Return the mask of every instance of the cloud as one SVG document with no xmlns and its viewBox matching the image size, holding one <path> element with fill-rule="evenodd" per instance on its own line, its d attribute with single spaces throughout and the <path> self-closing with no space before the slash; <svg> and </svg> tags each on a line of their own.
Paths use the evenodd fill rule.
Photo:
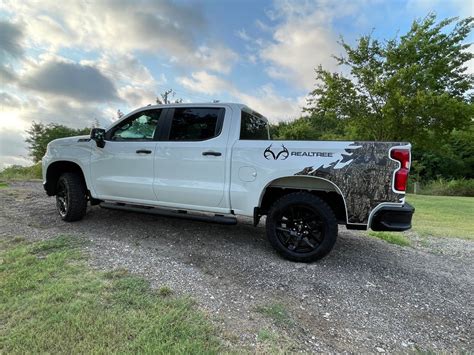
<svg viewBox="0 0 474 355">
<path fill-rule="evenodd" d="M 11 62 L 22 57 L 24 51 L 22 46 L 22 42 L 24 35 L 23 31 L 19 24 L 0 20 L 0 83 L 7 83 L 16 81 L 17 77 L 12 67 Z"/>
<path fill-rule="evenodd" d="M 17 97 L 10 94 L 6 92 L 0 92 L 0 106 L 2 109 L 1 111 L 8 107 L 9 108 L 13 108 L 21 106 L 21 102 L 20 101 Z"/>
<path fill-rule="evenodd" d="M 130 108 L 134 108 L 155 102 L 156 97 L 159 92 L 163 92 L 168 81 L 163 71 L 156 79 L 147 67 L 142 64 L 137 58 L 130 54 L 125 54 L 113 56 L 104 54 L 97 61 L 81 61 L 81 64 L 94 66 L 110 79 L 118 89 L 118 95 L 123 102 Z"/>
<path fill-rule="evenodd" d="M 38 67 L 26 72 L 21 79 L 21 86 L 42 93 L 52 94 L 58 96 L 68 97 L 78 101 L 91 102 L 95 102 L 114 101 L 119 99 L 114 85 L 110 79 L 102 74 L 98 69 L 92 66 L 69 62 L 60 61 L 53 59 L 41 63 Z"/>
<path fill-rule="evenodd" d="M 10 165 L 20 165 L 31 164 L 25 142 L 25 133 L 16 129 L 5 129 L 0 132 L 0 170 Z"/>
<path fill-rule="evenodd" d="M 148 90 L 143 88 L 131 85 L 127 85 L 119 89 L 119 96 L 127 103 L 130 108 L 136 108 L 150 104 L 155 104 L 156 100 L 157 94 L 154 90 Z"/>
<path fill-rule="evenodd" d="M 23 53 L 23 49 L 21 43 L 23 36 L 23 32 L 19 25 L 10 22 L 4 21 L 0 21 L 0 62 L 5 62 L 8 56 L 15 57 L 20 57 Z"/>
<path fill-rule="evenodd" d="M 237 89 L 232 83 L 217 76 L 203 71 L 191 73 L 191 77 L 180 77 L 176 79 L 181 85 L 190 90 L 212 96 L 219 96 L 226 93 L 267 117 L 274 122 L 293 119 L 300 116 L 305 102 L 305 97 L 295 98 L 285 97 L 276 93 L 272 85 L 268 84 L 262 86 L 251 93 L 244 93 Z"/>
<path fill-rule="evenodd" d="M 224 73 L 229 72 L 238 58 L 237 54 L 223 44 L 212 38 L 205 42 L 202 38 L 212 37 L 207 34 L 207 24 L 201 8 L 198 4 L 177 3 L 171 0 L 155 1 L 134 1 L 130 0 L 112 1 L 72 1 L 60 2 L 53 0 L 43 0 L 40 7 L 36 2 L 28 1 L 3 0 L 3 10 L 25 23 L 29 41 L 36 45 L 48 47 L 49 51 L 56 52 L 62 48 L 79 48 L 117 54 L 141 51 L 156 55 L 163 55 L 183 67 L 191 66 Z"/>
<path fill-rule="evenodd" d="M 307 90 L 311 90 L 314 84 L 314 70 L 319 64 L 329 70 L 336 70 L 336 62 L 332 56 L 338 52 L 339 48 L 337 43 L 338 37 L 334 31 L 332 25 L 333 20 L 339 17 L 349 15 L 355 12 L 356 6 L 346 1 L 336 3 L 317 0 L 312 1 L 302 1 L 297 3 L 281 1 L 277 2 L 274 8 L 268 11 L 267 14 L 271 20 L 278 23 L 274 28 L 271 41 L 263 43 L 259 51 L 260 58 L 267 63 L 266 71 L 270 77 L 277 79 L 284 79 L 298 87 L 302 86 Z"/>
<path fill-rule="evenodd" d="M 225 91 L 227 92 L 232 91 L 235 89 L 232 84 L 220 78 L 215 75 L 210 74 L 204 71 L 200 71 L 198 72 L 192 72 L 191 77 L 178 77 L 177 80 L 182 86 L 195 92 L 203 93 L 209 95 L 214 95 Z"/>
</svg>

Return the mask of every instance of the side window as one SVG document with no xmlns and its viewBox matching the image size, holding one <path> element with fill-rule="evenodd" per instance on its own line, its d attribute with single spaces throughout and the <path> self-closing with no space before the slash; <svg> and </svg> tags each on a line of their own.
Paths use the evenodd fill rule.
<svg viewBox="0 0 474 355">
<path fill-rule="evenodd" d="M 224 113 L 224 108 L 176 108 L 172 119 L 170 132 L 169 141 L 201 141 L 213 138 L 219 135 L 222 127 L 222 120 Z"/>
<path fill-rule="evenodd" d="M 116 141 L 142 141 L 153 140 L 155 132 L 158 127 L 161 113 L 162 110 L 151 110 L 147 111 L 141 112 L 129 118 L 113 129 L 110 139 Z"/>
<path fill-rule="evenodd" d="M 269 140 L 269 135 L 268 124 L 266 120 L 262 118 L 259 114 L 252 114 L 242 110 L 241 115 L 241 121 L 240 140 Z"/>
</svg>

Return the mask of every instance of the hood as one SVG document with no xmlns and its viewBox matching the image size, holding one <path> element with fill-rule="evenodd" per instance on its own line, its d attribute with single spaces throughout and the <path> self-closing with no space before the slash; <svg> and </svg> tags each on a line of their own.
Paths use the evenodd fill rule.
<svg viewBox="0 0 474 355">
<path fill-rule="evenodd" d="M 80 135 L 82 136 L 77 136 L 62 138 L 56 139 L 50 142 L 49 145 L 55 145 L 53 146 L 64 145 L 71 145 L 75 144 L 80 140 L 87 140 L 91 137 L 88 135 Z"/>
</svg>

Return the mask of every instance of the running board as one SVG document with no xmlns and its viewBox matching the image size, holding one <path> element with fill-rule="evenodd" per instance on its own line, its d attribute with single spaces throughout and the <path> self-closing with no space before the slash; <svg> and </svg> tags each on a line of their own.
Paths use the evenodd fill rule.
<svg viewBox="0 0 474 355">
<path fill-rule="evenodd" d="M 229 225 L 233 225 L 237 224 L 237 219 L 234 217 L 219 215 L 212 216 L 192 214 L 188 214 L 187 211 L 181 210 L 176 211 L 151 207 L 144 207 L 122 204 L 102 202 L 99 206 L 102 208 L 120 210 L 134 212 L 151 214 L 175 218 L 185 219 L 198 221 L 214 223 Z"/>
</svg>

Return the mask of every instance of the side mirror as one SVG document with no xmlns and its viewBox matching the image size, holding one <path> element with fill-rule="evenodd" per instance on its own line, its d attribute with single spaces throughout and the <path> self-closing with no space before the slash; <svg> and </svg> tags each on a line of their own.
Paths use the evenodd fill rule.
<svg viewBox="0 0 474 355">
<path fill-rule="evenodd" d="M 105 145 L 105 133 L 106 133 L 105 129 L 99 128 L 92 128 L 90 135 L 90 139 L 95 141 L 97 146 L 98 147 L 103 148 Z"/>
</svg>

